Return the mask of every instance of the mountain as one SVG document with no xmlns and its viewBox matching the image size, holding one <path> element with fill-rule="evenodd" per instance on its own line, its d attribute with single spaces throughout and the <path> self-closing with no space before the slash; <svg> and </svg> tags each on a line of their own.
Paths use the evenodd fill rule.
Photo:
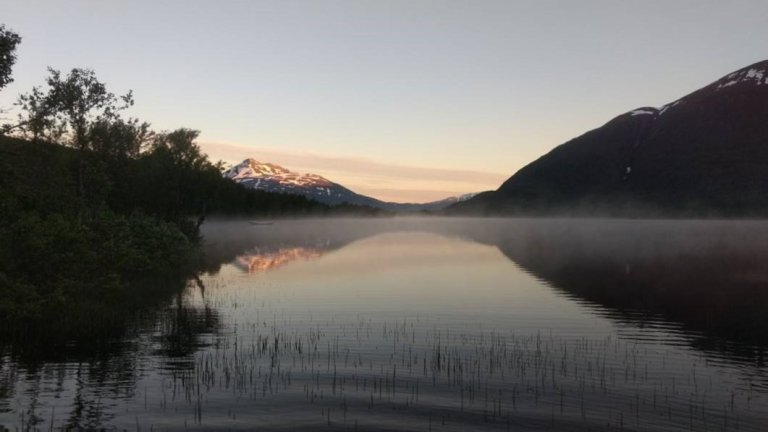
<svg viewBox="0 0 768 432">
<path fill-rule="evenodd" d="M 344 203 L 374 207 L 390 211 L 405 212 L 428 211 L 440 210 L 458 202 L 471 198 L 475 194 L 468 194 L 427 203 L 402 203 L 386 202 L 367 196 L 356 193 L 345 187 L 316 174 L 302 174 L 291 171 L 281 166 L 269 163 L 265 163 L 252 159 L 248 159 L 224 171 L 224 176 L 250 188 L 272 192 L 292 194 L 304 196 L 329 205 L 338 205 Z"/>
<path fill-rule="evenodd" d="M 557 213 L 637 215 L 667 214 L 690 215 L 745 215 L 768 214 L 768 61 L 763 61 L 734 72 L 690 94 L 659 108 L 641 107 L 618 116 L 602 126 L 563 144 L 521 169 L 494 191 L 482 193 L 449 209 L 452 213 Z"/>
</svg>

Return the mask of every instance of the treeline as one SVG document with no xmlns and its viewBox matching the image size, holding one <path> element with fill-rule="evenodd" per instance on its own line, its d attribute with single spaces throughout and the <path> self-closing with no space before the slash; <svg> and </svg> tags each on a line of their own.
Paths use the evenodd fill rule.
<svg viewBox="0 0 768 432">
<path fill-rule="evenodd" d="M 199 131 L 183 128 L 172 131 L 152 131 L 150 124 L 124 115 L 134 103 L 132 92 L 115 96 L 92 70 L 76 68 L 65 74 L 50 68 L 44 84 L 18 96 L 13 120 L 5 119 L 0 135 L 0 328 L 23 319 L 50 316 L 52 310 L 78 310 L 92 318 L 100 313 L 107 317 L 148 292 L 136 291 L 143 287 L 158 287 L 158 279 L 178 281 L 159 286 L 176 286 L 195 272 L 198 261 L 198 228 L 208 215 L 315 216 L 342 214 L 378 215 L 379 211 L 352 206 L 332 208 L 299 196 L 270 193 L 248 189 L 222 176 L 222 163 L 212 163 L 195 142 Z M 0 90 L 12 81 L 11 71 L 21 37 L 0 25 Z"/>
<path fill-rule="evenodd" d="M 50 159 L 57 158 L 72 164 L 71 180 L 64 183 L 52 182 L 37 185 L 41 191 L 49 187 L 56 189 L 71 187 L 74 196 L 68 206 L 82 216 L 95 209 L 108 208 L 121 213 L 140 212 L 184 227 L 190 217 L 200 220 L 209 214 L 294 215 L 320 215 L 333 214 L 339 210 L 300 196 L 270 193 L 246 188 L 222 176 L 222 163 L 212 163 L 196 143 L 199 131 L 183 128 L 168 132 L 153 132 L 148 123 L 132 118 L 122 118 L 121 113 L 134 104 L 132 92 L 116 97 L 89 69 L 74 69 L 66 76 L 51 68 L 45 87 L 36 87 L 31 92 L 20 95 L 17 102 L 18 118 L 15 123 L 3 125 L 5 134 L 21 138 L 29 143 L 27 157 L 34 159 L 47 151 Z M 47 175 L 48 167 L 37 161 L 37 166 L 28 166 L 28 174 L 39 178 Z M 48 151 L 46 146 L 60 146 L 69 151 Z M 362 208 L 346 207 L 345 211 L 367 211 Z M 16 162 L 23 165 L 27 163 L 23 157 Z"/>
</svg>

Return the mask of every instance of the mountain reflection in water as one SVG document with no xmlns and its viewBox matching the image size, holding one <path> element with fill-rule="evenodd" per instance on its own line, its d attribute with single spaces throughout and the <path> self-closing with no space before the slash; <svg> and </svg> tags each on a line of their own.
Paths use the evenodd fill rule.
<svg viewBox="0 0 768 432">
<path fill-rule="evenodd" d="M 274 251 L 256 251 L 238 256 L 234 264 L 238 267 L 249 273 L 259 273 L 275 269 L 283 266 L 293 261 L 317 259 L 323 255 L 324 251 L 318 248 L 311 249 L 306 247 L 291 247 L 287 248 L 280 248 Z"/>
<path fill-rule="evenodd" d="M 0 341 L 0 424 L 10 428 L 101 427 L 160 429 L 373 430 L 724 430 L 759 431 L 768 420 L 768 369 L 764 363 L 768 339 L 768 266 L 768 223 L 743 221 L 663 221 L 404 218 L 400 219 L 279 221 L 268 228 L 250 226 L 244 221 L 206 223 L 206 270 L 182 291 L 154 303 L 105 342 L 74 341 L 69 355 L 33 355 L 35 341 Z"/>
<path fill-rule="evenodd" d="M 640 327 L 673 325 L 689 331 L 692 343 L 706 350 L 733 349 L 732 354 L 753 355 L 755 359 L 762 359 L 768 340 L 768 320 L 763 318 L 768 306 L 768 223 L 743 221 L 668 221 L 491 219 L 476 223 L 459 220 L 406 219 L 394 222 L 349 221 L 341 234 L 335 233 L 333 224 L 320 222 L 307 227 L 291 225 L 290 233 L 280 231 L 257 235 L 249 241 L 277 242 L 280 248 L 240 255 L 234 260 L 238 267 L 256 272 L 284 265 L 295 260 L 317 259 L 326 252 L 339 249 L 355 241 L 387 232 L 429 232 L 495 246 L 510 260 L 522 269 L 573 299 L 598 307 L 594 312 Z M 224 235 L 215 247 L 220 248 L 232 240 Z M 243 241 L 242 231 L 235 229 L 239 241 Z"/>
</svg>

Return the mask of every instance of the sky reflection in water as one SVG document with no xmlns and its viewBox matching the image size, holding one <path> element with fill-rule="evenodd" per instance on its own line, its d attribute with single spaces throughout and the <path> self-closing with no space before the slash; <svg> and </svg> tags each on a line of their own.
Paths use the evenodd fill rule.
<svg viewBox="0 0 768 432">
<path fill-rule="evenodd" d="M 112 426 L 131 429 L 238 428 L 242 429 L 481 430 L 759 430 L 768 420 L 768 369 L 764 365 L 768 271 L 761 265 L 768 252 L 768 224 L 756 222 L 502 220 L 414 219 L 281 221 L 272 226 L 255 227 L 243 222 L 212 222 L 206 228 L 209 273 L 168 304 L 162 315 L 135 332 L 126 349 L 102 358 L 39 362 L 35 364 L 5 354 L 0 369 L 0 424 L 14 428 L 34 417 L 37 427 L 47 428 L 52 417 L 55 425 Z"/>
</svg>

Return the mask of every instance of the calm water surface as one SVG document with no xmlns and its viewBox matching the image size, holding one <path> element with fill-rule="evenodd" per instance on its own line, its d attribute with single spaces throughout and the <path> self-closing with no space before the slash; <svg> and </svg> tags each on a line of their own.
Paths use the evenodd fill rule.
<svg viewBox="0 0 768 432">
<path fill-rule="evenodd" d="M 133 430 L 208 429 L 312 430 L 359 430 L 768 431 L 768 262 L 768 222 L 568 220 L 434 219 L 405 218 L 388 220 L 277 221 L 274 225 L 252 226 L 245 222 L 211 222 L 205 226 L 207 270 L 178 294 L 127 323 L 121 335 L 96 344 L 74 338 L 66 345 L 34 349 L 18 341 L 0 343 L 0 424 L 9 429 L 112 428 Z"/>
</svg>

